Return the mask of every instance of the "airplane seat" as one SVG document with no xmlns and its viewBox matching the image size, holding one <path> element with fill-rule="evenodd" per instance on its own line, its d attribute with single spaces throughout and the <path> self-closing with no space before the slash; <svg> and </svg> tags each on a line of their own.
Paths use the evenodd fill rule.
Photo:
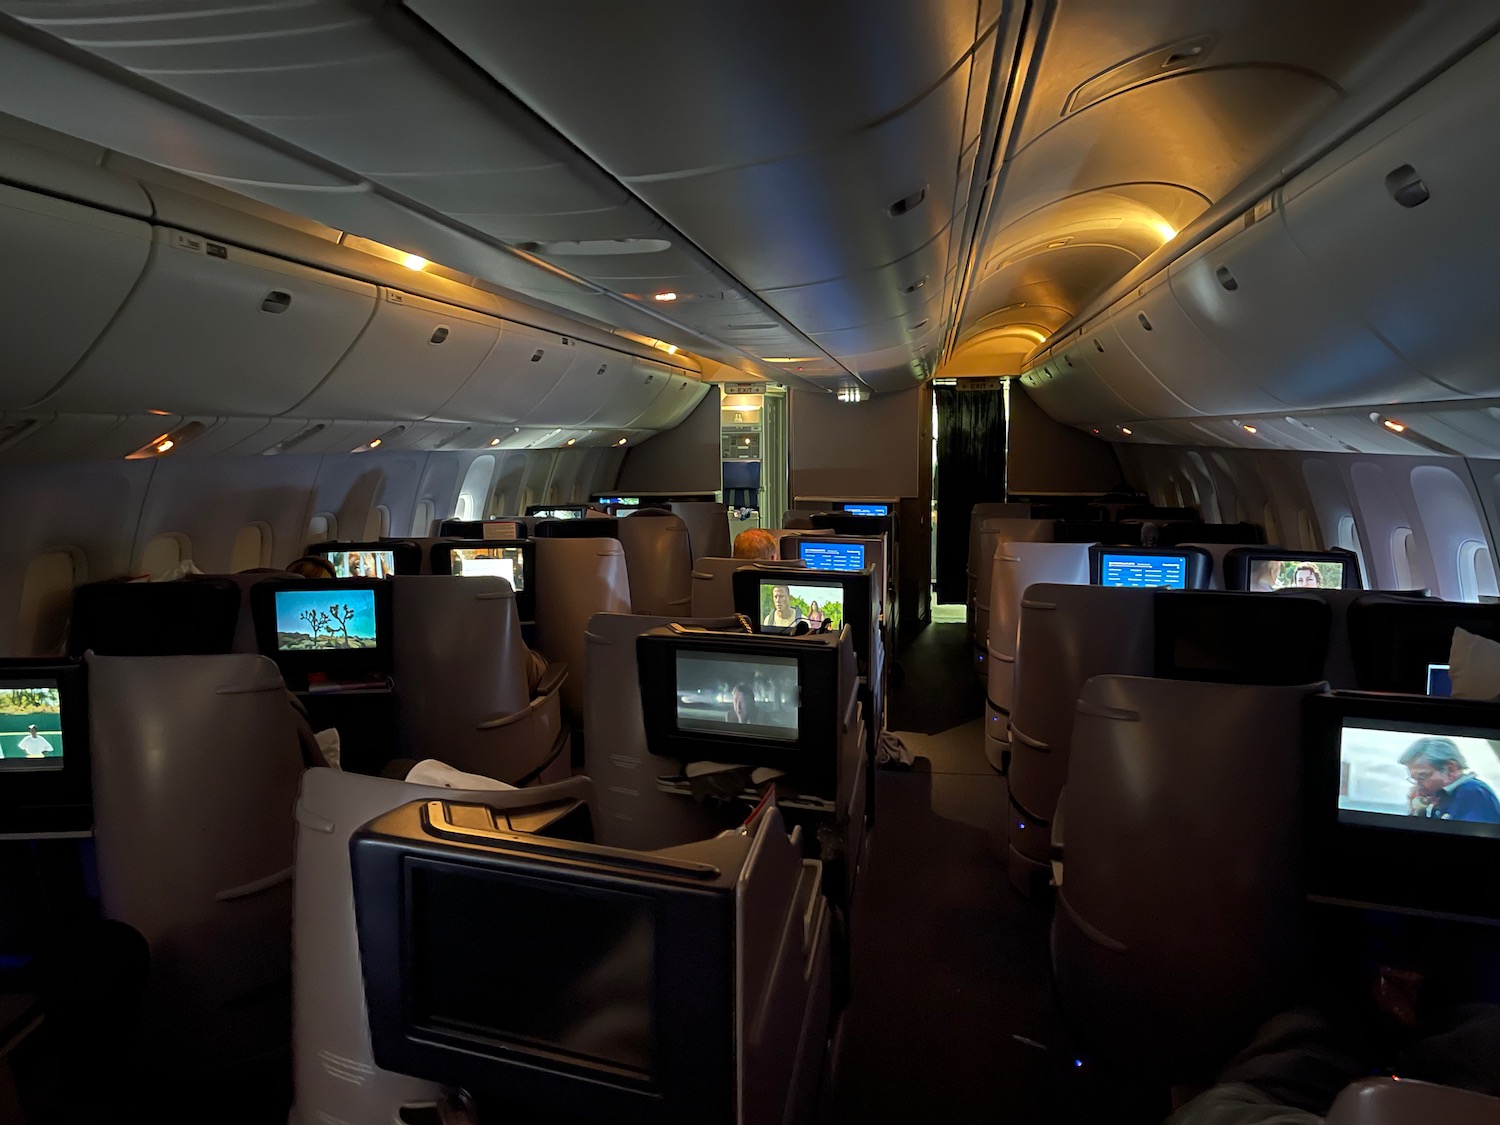
<svg viewBox="0 0 1500 1125">
<path fill-rule="evenodd" d="M 268 579 L 283 580 L 289 577 L 288 571 L 269 568 L 212 577 L 225 579 L 238 587 L 240 598 L 235 631 L 229 652 L 258 654 L 261 650 L 258 645 L 250 591 L 256 585 Z"/>
<path fill-rule="evenodd" d="M 1154 666 L 1154 589 L 1039 583 L 1027 587 L 1022 603 L 1014 669 L 1014 700 L 1010 723 L 1009 802 L 1007 865 L 1011 883 L 1024 894 L 1036 893 L 1050 876 L 1051 825 L 1068 771 L 1075 709 L 1084 683 L 1097 674 L 1150 676 Z"/>
<path fill-rule="evenodd" d="M 1249 522 L 1225 523 L 1201 523 L 1195 515 L 1188 519 L 1177 518 L 1162 520 L 1147 516 L 1146 520 L 1159 524 L 1157 545 L 1165 547 L 1196 545 L 1208 549 L 1212 546 L 1258 546 L 1266 543 L 1264 531 L 1260 526 Z"/>
<path fill-rule="evenodd" d="M 1349 609 L 1357 601 L 1368 597 L 1381 602 L 1396 600 L 1384 593 L 1373 593 L 1357 589 L 1319 589 L 1315 594 L 1329 605 L 1331 612 L 1331 624 L 1327 659 L 1325 663 L 1324 676 L 1335 690 L 1352 690 L 1356 688 L 1357 681 L 1348 623 Z M 1277 595 L 1298 593 L 1299 591 L 1276 591 Z"/>
<path fill-rule="evenodd" d="M 763 560 L 721 557 L 703 557 L 695 561 L 692 576 L 692 613 L 695 618 L 707 617 L 732 618 L 736 612 L 735 608 L 732 576 L 735 571 L 748 567 L 761 566 L 796 569 L 806 569 L 806 564 L 800 560 Z"/>
<path fill-rule="evenodd" d="M 974 611 L 979 571 L 988 563 L 983 551 L 981 529 L 985 520 L 1002 518 L 1029 519 L 1031 511 L 1030 504 L 1014 503 L 975 503 L 970 512 L 968 540 L 968 562 L 966 572 L 966 598 L 968 631 L 972 637 L 974 626 Z"/>
<path fill-rule="evenodd" d="M 1427 1125 L 1436 1121 L 1446 1125 L 1497 1125 L 1500 1121 L 1500 1098 L 1457 1088 L 1401 1078 L 1366 1078 L 1345 1088 L 1333 1103 L 1324 1125 Z"/>
<path fill-rule="evenodd" d="M 127 923 L 147 939 L 152 963 L 143 1000 L 140 1043 L 144 1059 L 170 1059 L 172 1068 L 208 1077 L 241 1075 L 287 1050 L 295 796 L 304 769 L 295 720 L 280 673 L 271 661 L 257 654 L 226 654 L 155 657 L 89 656 L 91 763 L 100 908 L 105 917 Z"/>
<path fill-rule="evenodd" d="M 441 542 L 450 542 L 459 536 L 424 536 L 407 537 L 398 541 L 417 545 L 420 551 L 421 564 L 417 574 L 431 574 L 431 553 L 433 546 Z"/>
<path fill-rule="evenodd" d="M 397 757 L 433 758 L 463 770 L 517 785 L 564 779 L 568 773 L 568 729 L 562 718 L 561 690 L 570 670 L 566 665 L 551 662 L 534 694 L 528 685 L 528 650 L 523 640 L 514 594 L 508 582 L 497 576 L 456 577 L 425 575 L 398 575 L 392 578 L 393 671 Z"/>
<path fill-rule="evenodd" d="M 561 519 L 545 517 L 536 519 L 529 529 L 533 539 L 596 539 L 616 537 L 619 521 L 611 516 L 592 519 Z"/>
<path fill-rule="evenodd" d="M 618 521 L 617 532 L 625 557 L 634 612 L 660 616 L 685 615 L 691 612 L 692 592 L 692 557 L 687 525 L 682 519 L 667 511 L 656 513 L 641 511 Z"/>
<path fill-rule="evenodd" d="M 726 557 L 732 553 L 732 541 L 730 535 L 727 506 L 723 503 L 703 501 L 675 501 L 670 503 L 670 510 L 687 524 L 693 564 L 703 557 Z"/>
<path fill-rule="evenodd" d="M 1500 604 L 1454 602 L 1373 592 L 1354 599 L 1347 609 L 1347 626 L 1357 689 L 1372 691 L 1398 691 L 1422 693 L 1426 688 L 1426 670 L 1428 664 L 1448 664 L 1454 629 L 1459 628 L 1490 640 L 1500 641 Z"/>
<path fill-rule="evenodd" d="M 995 554 L 1001 542 L 1052 542 L 1053 521 L 1001 517 L 982 521 L 980 525 L 980 541 L 977 560 L 975 599 L 969 617 L 973 624 L 972 634 L 975 651 L 976 674 L 982 683 L 985 679 Z"/>
<path fill-rule="evenodd" d="M 1301 926 L 1302 702 L 1324 685 L 1256 686 L 1105 675 L 1087 681 L 1076 706 L 1065 800 L 1066 831 L 1053 837 L 1062 868 L 1052 928 L 1052 957 L 1061 1011 L 1083 1043 L 1113 1064 L 1168 1081 L 1197 1080 L 1221 1067 L 1267 1017 L 1289 1006 L 1303 951 Z"/>
<path fill-rule="evenodd" d="M 1021 602 L 1025 589 L 1035 583 L 1087 584 L 1089 557 L 1087 544 L 1004 540 L 996 549 L 992 570 L 993 604 L 979 622 L 986 631 L 987 738 L 1002 745 L 995 747 L 986 744 L 987 755 L 1008 753 L 1010 719 L 1014 694 L 1014 664 Z"/>
<path fill-rule="evenodd" d="M 781 527 L 790 531 L 810 531 L 815 529 L 812 520 L 816 512 L 812 510 L 797 510 L 789 509 L 784 514 Z M 828 533 L 832 533 L 830 528 Z"/>
<path fill-rule="evenodd" d="M 682 768 L 678 761 L 653 755 L 647 747 L 640 693 L 636 641 L 639 635 L 672 622 L 715 628 L 735 628 L 733 613 L 725 616 L 694 618 L 615 613 L 597 613 L 588 622 L 585 659 L 591 683 L 597 685 L 587 698 L 587 729 L 597 733 L 585 743 L 584 772 L 598 786 L 596 830 L 600 843 L 645 851 L 700 840 L 714 834 L 720 827 L 707 806 L 681 795 L 661 792 L 656 785 L 657 776 L 677 775 Z"/>
<path fill-rule="evenodd" d="M 1162 543 L 1159 539 L 1158 546 L 1178 546 L 1199 548 L 1208 553 L 1213 560 L 1208 589 L 1221 591 L 1226 589 L 1224 582 L 1224 557 L 1232 550 L 1245 546 L 1255 544 L 1211 541 L 1199 541 L 1190 538 L 1187 542 Z"/>
<path fill-rule="evenodd" d="M 612 537 L 596 539 L 539 538 L 536 542 L 536 579 L 535 606 L 538 649 L 551 661 L 562 661 L 570 670 L 562 689 L 563 707 L 576 726 L 583 723 L 587 696 L 586 635 L 589 619 L 597 613 L 632 613 L 632 603 L 626 559 L 621 543 Z"/>
<path fill-rule="evenodd" d="M 441 1095 L 437 1084 L 381 1069 L 374 1062 L 365 1008 L 363 977 L 357 939 L 349 851 L 350 835 L 371 819 L 411 801 L 427 798 L 483 804 L 498 810 L 580 801 L 594 814 L 594 784 L 584 777 L 544 786 L 508 791 L 463 791 L 317 768 L 307 771 L 295 801 L 296 864 L 292 945 L 294 1090 L 290 1125 L 324 1125 L 333 1121 L 396 1122 L 402 1105 L 430 1105 Z"/>
<path fill-rule="evenodd" d="M 1244 684 L 1279 685 L 1302 684 L 1323 680 L 1332 626 L 1332 611 L 1328 602 L 1316 593 L 1289 591 L 1273 598 L 1260 593 L 1165 589 L 1156 591 L 1152 603 L 1155 652 L 1154 673 L 1158 678 Z"/>
<path fill-rule="evenodd" d="M 82 584 L 75 588 L 66 652 L 76 658 L 89 651 L 110 656 L 155 656 L 223 654 L 232 652 L 240 625 L 241 587 L 234 580 L 223 576 L 194 576 L 188 579 L 166 582 L 134 582 L 107 580 Z"/>
</svg>

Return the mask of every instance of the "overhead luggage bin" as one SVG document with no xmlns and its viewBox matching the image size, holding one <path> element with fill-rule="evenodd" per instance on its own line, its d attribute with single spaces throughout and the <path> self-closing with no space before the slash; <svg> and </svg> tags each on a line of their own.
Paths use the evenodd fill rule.
<svg viewBox="0 0 1500 1125">
<path fill-rule="evenodd" d="M 471 377 L 434 413 L 436 418 L 513 423 L 526 419 L 569 372 L 585 348 L 572 339 L 511 322 L 504 322 L 498 342 Z"/>
<path fill-rule="evenodd" d="M 709 384 L 673 372 L 667 376 L 668 386 L 632 424 L 633 429 L 656 431 L 671 428 L 693 411 L 709 391 Z"/>
<path fill-rule="evenodd" d="M 1413 96 L 1401 110 L 1410 122 L 1371 145 L 1366 132 L 1356 136 L 1327 159 L 1337 169 L 1327 173 L 1321 164 L 1289 184 L 1283 193 L 1285 225 L 1302 254 L 1317 268 L 1321 285 L 1336 293 L 1367 324 L 1422 373 L 1449 390 L 1439 396 L 1495 394 L 1493 269 L 1500 252 L 1500 229 L 1494 221 L 1494 189 L 1500 177 L 1500 151 L 1490 140 L 1500 103 L 1500 43 L 1491 41 Z"/>
<path fill-rule="evenodd" d="M 500 339 L 501 322 L 493 317 L 390 288 L 379 287 L 374 314 L 364 330 L 329 375 L 297 408 L 312 414 L 402 419 L 423 418 L 441 408 L 476 371 Z"/>
<path fill-rule="evenodd" d="M 375 307 L 375 286 L 166 227 L 154 229 L 150 259 L 133 292 L 100 340 L 45 405 L 61 410 L 130 412 L 143 406 L 189 414 L 276 415 L 293 408 L 334 367 L 370 319 Z"/>
<path fill-rule="evenodd" d="M 1119 420 L 1133 420 L 1144 416 L 1118 395 L 1090 361 L 1089 356 L 1099 354 L 1091 338 L 1076 338 L 1070 347 L 1053 351 L 1046 362 L 1025 372 L 1020 379 L 1039 406 L 1061 423 L 1078 425 Z"/>
<path fill-rule="evenodd" d="M 603 355 L 597 365 L 580 364 L 579 368 L 588 373 L 586 379 L 576 378 L 571 382 L 580 391 L 589 386 L 590 402 L 602 399 L 602 403 L 594 413 L 583 418 L 583 423 L 595 428 L 625 428 L 633 425 L 669 387 L 672 369 L 663 364 L 624 355 Z"/>
<path fill-rule="evenodd" d="M 5 377 L 0 382 L 0 410 L 24 406 L 41 400 L 62 381 L 111 322 L 144 269 L 151 250 L 152 229 L 146 222 L 0 184 L 0 244 L 6 248 L 0 263 L 0 295 L 9 329 Z"/>
</svg>

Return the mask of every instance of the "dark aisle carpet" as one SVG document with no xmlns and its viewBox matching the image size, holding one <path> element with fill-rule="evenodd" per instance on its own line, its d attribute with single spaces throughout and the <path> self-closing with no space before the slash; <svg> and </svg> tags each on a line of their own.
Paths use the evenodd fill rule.
<svg viewBox="0 0 1500 1125">
<path fill-rule="evenodd" d="M 1084 1120 L 1072 1074 L 1074 1062 L 1053 1009 L 1047 938 L 1051 904 L 1023 900 L 1008 884 L 1004 860 L 1005 781 L 990 768 L 982 752 L 982 696 L 974 679 L 964 625 L 931 625 L 900 655 L 907 679 L 892 701 L 891 727 L 901 732 L 918 759 L 912 772 L 881 771 L 877 783 L 877 815 L 869 867 L 862 877 L 853 912 L 853 996 L 845 1020 L 832 1121 L 845 1125 L 889 1122 L 1024 1125 Z"/>
</svg>

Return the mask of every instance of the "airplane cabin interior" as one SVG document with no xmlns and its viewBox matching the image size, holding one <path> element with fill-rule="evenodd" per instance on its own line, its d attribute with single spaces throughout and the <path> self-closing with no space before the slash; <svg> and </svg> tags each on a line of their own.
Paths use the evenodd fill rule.
<svg viewBox="0 0 1500 1125">
<path fill-rule="evenodd" d="M 0 1125 L 209 1120 L 242 1125 L 834 1125 L 918 1121 L 1012 1125 L 1500 1125 L 1500 427 L 1496 300 L 1500 10 L 1489 0 L 721 0 L 0 0 Z"/>
</svg>

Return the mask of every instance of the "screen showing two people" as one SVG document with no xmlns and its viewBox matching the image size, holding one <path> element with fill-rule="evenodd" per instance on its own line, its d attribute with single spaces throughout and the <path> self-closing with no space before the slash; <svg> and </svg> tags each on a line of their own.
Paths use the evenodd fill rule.
<svg viewBox="0 0 1500 1125">
<path fill-rule="evenodd" d="M 524 587 L 523 549 L 519 547 L 498 547 L 494 548 L 453 548 L 450 557 L 450 571 L 452 575 L 469 577 L 483 575 L 494 575 L 506 579 L 515 591 L 520 592 Z"/>
<path fill-rule="evenodd" d="M 708 653 L 680 650 L 676 654 L 677 725 L 681 731 L 775 739 L 791 742 L 798 738 L 800 695 L 798 660 L 794 657 Z"/>
<path fill-rule="evenodd" d="M 396 573 L 395 552 L 390 550 L 358 550 L 354 551 L 329 551 L 325 556 L 338 578 L 388 578 Z"/>
<path fill-rule="evenodd" d="M 284 652 L 323 650 L 369 649 L 377 647 L 375 591 L 371 589 L 352 589 L 347 591 L 278 589 L 275 593 L 275 613 L 278 650 Z"/>
<path fill-rule="evenodd" d="M 14 683 L 0 688 L 0 768 L 8 771 L 62 769 L 64 750 L 61 727 L 59 686 L 56 681 L 40 679 L 30 684 L 18 685 Z"/>
<path fill-rule="evenodd" d="M 1500 837 L 1500 740 L 1484 736 L 1348 724 L 1341 731 L 1338 809 L 1339 823 L 1439 832 Z"/>
<path fill-rule="evenodd" d="M 1292 559 L 1285 560 L 1263 559 L 1251 562 L 1248 589 L 1253 592 L 1267 592 L 1293 588 L 1310 588 L 1339 589 L 1343 586 L 1344 563 L 1304 559 L 1300 560 Z"/>
<path fill-rule="evenodd" d="M 811 585 L 763 582 L 760 587 L 759 619 L 761 632 L 778 633 L 838 631 L 844 622 L 842 585 Z M 806 625 L 806 630 L 798 630 L 798 624 Z"/>
</svg>

